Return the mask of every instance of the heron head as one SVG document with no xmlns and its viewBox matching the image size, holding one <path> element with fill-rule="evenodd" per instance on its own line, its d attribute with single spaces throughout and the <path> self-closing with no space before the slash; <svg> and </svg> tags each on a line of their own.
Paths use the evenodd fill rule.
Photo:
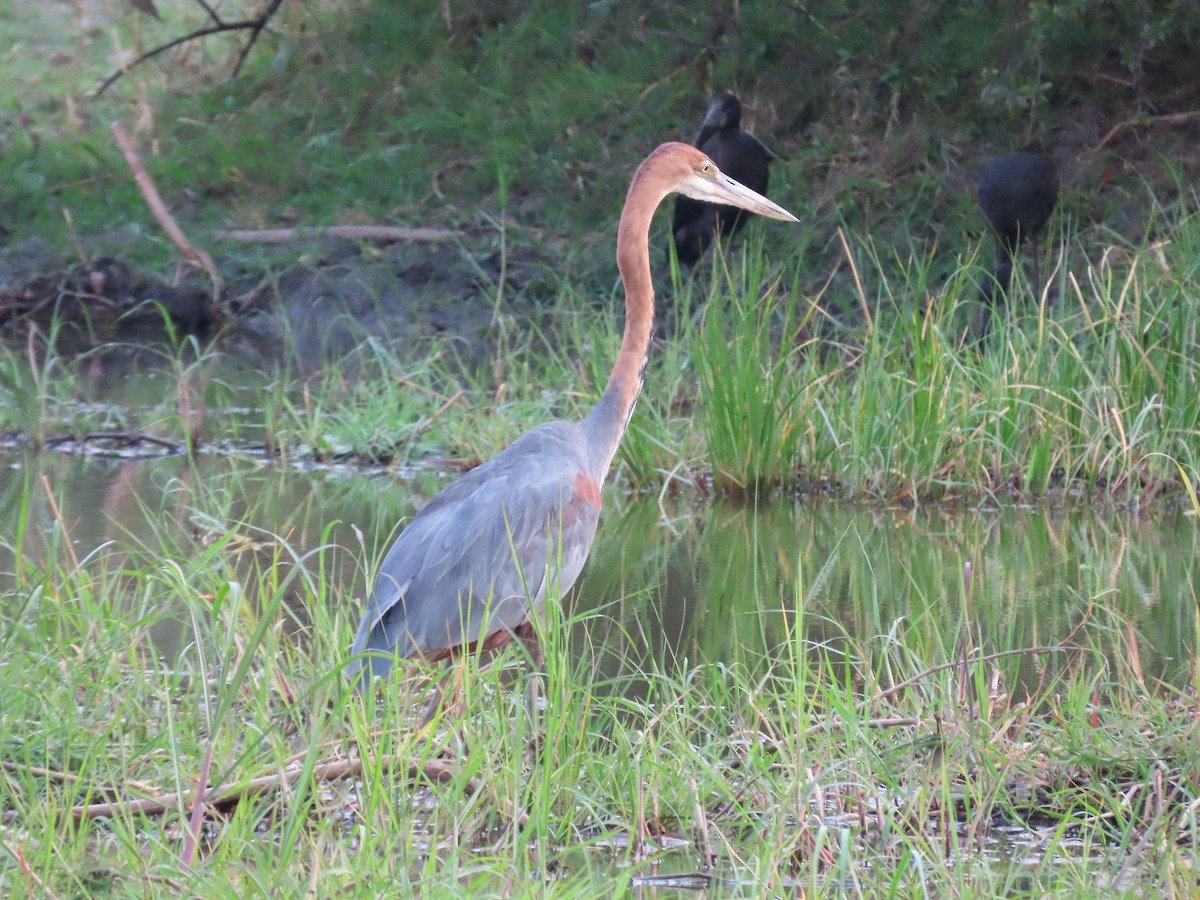
<svg viewBox="0 0 1200 900">
<path fill-rule="evenodd" d="M 798 221 L 796 217 L 772 201 L 723 173 L 707 155 L 686 144 L 672 145 L 672 166 L 674 178 L 673 186 L 669 188 L 697 200 L 734 206 L 762 216 L 787 221 Z"/>
</svg>

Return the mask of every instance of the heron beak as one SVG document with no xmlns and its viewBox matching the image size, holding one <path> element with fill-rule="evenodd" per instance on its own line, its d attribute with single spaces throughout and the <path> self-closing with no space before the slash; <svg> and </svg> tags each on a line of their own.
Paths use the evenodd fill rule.
<svg viewBox="0 0 1200 900">
<path fill-rule="evenodd" d="M 786 221 L 799 221 L 795 216 L 772 201 L 742 184 L 718 171 L 711 179 L 698 176 L 689 179 L 680 186 L 680 192 L 694 199 L 734 206 L 765 217 Z"/>
</svg>

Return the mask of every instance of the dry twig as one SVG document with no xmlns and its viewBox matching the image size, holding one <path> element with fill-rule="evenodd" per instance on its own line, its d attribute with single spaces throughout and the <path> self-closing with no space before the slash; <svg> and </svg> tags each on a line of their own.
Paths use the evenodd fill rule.
<svg viewBox="0 0 1200 900">
<path fill-rule="evenodd" d="M 214 303 L 219 302 L 222 294 L 222 281 L 220 273 L 210 255 L 205 251 L 194 246 L 186 237 L 172 216 L 145 168 L 137 151 L 131 140 L 125 133 L 119 122 L 114 122 L 111 127 L 112 133 L 151 211 L 165 232 L 186 259 L 201 266 L 209 275 Z"/>
<path fill-rule="evenodd" d="M 1125 130 L 1161 124 L 1179 124 L 1200 118 L 1200 110 L 1174 113 L 1155 116 L 1141 116 L 1131 120 L 1120 122 L 1113 126 L 1100 142 L 1096 146 L 1092 152 L 1096 152 L 1102 149 L 1119 134 Z"/>
<path fill-rule="evenodd" d="M 78 777 L 72 774 L 37 766 L 19 764 L 4 760 L 0 760 L 0 767 L 5 771 L 16 773 L 25 773 L 39 777 L 44 777 L 55 782 L 71 784 L 78 782 Z"/>
<path fill-rule="evenodd" d="M 72 808 L 71 815 L 77 821 L 140 813 L 147 816 L 157 816 L 172 810 L 181 810 L 196 800 L 197 790 L 164 794 L 160 796 L 82 805 Z M 212 808 L 228 808 L 247 798 L 287 788 L 296 783 L 305 771 L 304 765 L 294 764 L 282 772 L 263 776 L 239 783 L 223 784 L 205 793 L 204 804 Z M 312 771 L 312 778 L 316 783 L 361 775 L 365 762 L 362 757 L 327 760 L 316 765 Z M 432 759 L 420 764 L 410 764 L 407 771 L 410 778 L 424 777 L 432 782 L 447 783 L 457 775 L 453 761 Z M 464 785 L 465 794 L 473 795 L 484 789 L 479 779 L 471 778 Z M 377 761 L 381 772 L 388 772 L 399 760 L 384 758 Z"/>
<path fill-rule="evenodd" d="M 270 20 L 282 5 L 283 0 L 269 0 L 259 15 L 251 19 L 234 22 L 224 22 L 209 4 L 203 0 L 197 0 L 213 21 L 213 25 L 198 29 L 186 35 L 179 37 L 142 54 L 136 59 L 122 67 L 103 81 L 92 96 L 93 100 L 98 98 L 118 80 L 130 71 L 148 60 L 185 43 L 217 33 L 246 30 L 250 31 L 250 37 L 242 49 L 230 77 L 236 77 L 245 61 L 249 52 Z"/>
<path fill-rule="evenodd" d="M 440 241 L 453 239 L 460 236 L 459 232 L 446 229 L 397 227 L 374 225 L 337 225 L 324 227 L 305 227 L 299 228 L 218 230 L 213 237 L 247 243 L 282 243 L 298 239 L 333 237 L 354 240 L 403 241 Z"/>
</svg>

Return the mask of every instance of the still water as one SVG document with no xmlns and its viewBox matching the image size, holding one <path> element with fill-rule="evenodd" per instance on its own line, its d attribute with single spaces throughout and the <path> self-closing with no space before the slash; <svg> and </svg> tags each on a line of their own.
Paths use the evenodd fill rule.
<svg viewBox="0 0 1200 900">
<path fill-rule="evenodd" d="M 1080 504 L 995 510 L 883 509 L 820 501 L 777 500 L 759 505 L 631 497 L 610 484 L 592 556 L 569 602 L 579 640 L 602 644 L 609 657 L 654 655 L 667 666 L 726 660 L 740 653 L 767 653 L 783 639 L 798 609 L 809 641 L 876 640 L 904 622 L 941 634 L 969 626 L 976 647 L 1049 645 L 1064 640 L 1097 604 L 1122 614 L 1144 640 L 1141 663 L 1146 676 L 1172 681 L 1181 676 L 1192 638 L 1200 532 L 1195 518 L 1168 507 L 1147 514 Z M 322 574 L 351 625 L 357 622 L 369 575 L 399 526 L 441 487 L 448 475 L 425 469 L 404 473 L 329 468 L 300 471 L 233 454 L 202 454 L 194 465 L 179 456 L 133 460 L 11 450 L 0 454 L 0 588 L 7 595 L 21 575 L 12 548 L 20 540 L 28 560 L 47 552 L 56 534 L 67 533 L 74 556 L 81 559 L 101 546 L 138 555 L 182 553 L 234 528 L 249 547 L 277 534 L 297 556 L 330 544 Z M 165 619 L 152 636 L 162 657 L 175 659 L 188 632 Z M 306 621 L 311 597 L 298 587 L 289 600 L 296 620 Z M 964 563 L 973 571 L 970 590 L 964 590 Z"/>
</svg>

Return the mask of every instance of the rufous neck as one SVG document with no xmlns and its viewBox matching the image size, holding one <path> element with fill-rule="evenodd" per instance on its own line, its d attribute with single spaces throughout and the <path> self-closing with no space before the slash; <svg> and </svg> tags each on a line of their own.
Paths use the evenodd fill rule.
<svg viewBox="0 0 1200 900">
<path fill-rule="evenodd" d="M 625 432 L 642 387 L 654 319 L 654 298 L 648 244 L 651 219 L 663 196 L 636 176 L 628 193 L 618 230 L 617 261 L 626 296 L 625 322 L 621 347 L 604 391 L 596 406 L 582 423 L 589 446 L 592 476 L 601 484 L 610 469 L 612 459 Z"/>
</svg>

